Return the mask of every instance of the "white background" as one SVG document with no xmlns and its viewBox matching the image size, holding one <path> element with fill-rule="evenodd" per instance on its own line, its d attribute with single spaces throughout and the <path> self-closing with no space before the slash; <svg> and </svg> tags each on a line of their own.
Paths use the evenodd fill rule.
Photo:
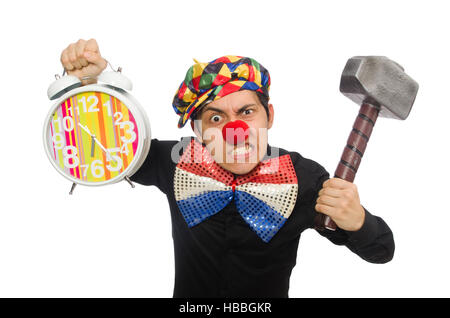
<svg viewBox="0 0 450 318">
<path fill-rule="evenodd" d="M 420 85 L 419 94 L 407 121 L 379 118 L 356 178 L 362 204 L 374 214 L 382 217 L 393 230 L 396 244 L 395 258 L 386 265 L 369 264 L 344 247 L 335 246 L 312 229 L 304 232 L 300 241 L 297 263 L 291 277 L 290 297 L 449 297 L 450 273 L 449 235 L 450 211 L 448 204 L 449 156 L 448 152 L 449 122 L 449 8 L 444 1 L 258 1 L 71 1 L 10 1 L 0 7 L 1 156 L 0 166 L 2 170 L 0 217 L 0 297 L 171 297 L 174 283 L 174 260 L 169 211 L 165 196 L 155 187 L 138 186 L 133 190 L 126 182 L 99 188 L 78 186 L 73 196 L 68 195 L 71 184 L 55 171 L 46 157 L 41 138 L 43 121 L 52 103 L 47 99 L 46 92 L 56 73 L 61 74 L 60 53 L 67 45 L 79 39 L 97 38 L 102 54 L 134 82 L 133 92 L 149 115 L 153 136 L 159 139 L 176 139 L 192 134 L 188 125 L 181 130 L 176 127 L 178 119 L 171 107 L 172 97 L 194 59 L 204 62 L 228 54 L 253 57 L 269 70 L 272 80 L 270 94 L 275 110 L 275 122 L 269 134 L 269 144 L 299 153 L 320 163 L 333 174 L 359 107 L 339 92 L 340 75 L 348 58 L 357 55 L 385 55 L 401 64 Z"/>
</svg>

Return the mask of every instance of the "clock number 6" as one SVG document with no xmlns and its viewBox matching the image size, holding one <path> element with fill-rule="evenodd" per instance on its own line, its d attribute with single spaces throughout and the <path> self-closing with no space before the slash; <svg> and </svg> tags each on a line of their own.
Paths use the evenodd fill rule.
<svg viewBox="0 0 450 318">
<path fill-rule="evenodd" d="M 92 175 L 96 178 L 100 178 L 103 177 L 104 173 L 103 162 L 100 160 L 93 160 L 91 164 L 91 171 Z"/>
</svg>

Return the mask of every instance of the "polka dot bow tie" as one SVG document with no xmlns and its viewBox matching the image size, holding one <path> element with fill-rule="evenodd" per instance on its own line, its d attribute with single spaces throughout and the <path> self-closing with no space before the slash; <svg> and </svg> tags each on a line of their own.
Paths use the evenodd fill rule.
<svg viewBox="0 0 450 318">
<path fill-rule="evenodd" d="M 174 191 L 177 204 L 183 216 L 189 227 L 195 226 L 220 211 L 234 199 L 238 211 L 245 221 L 265 243 L 269 242 L 282 226 L 290 215 L 296 203 L 298 185 L 295 171 L 289 154 L 263 160 L 249 174 L 236 176 L 218 165 L 214 160 L 205 146 L 193 137 L 191 141 L 186 147 L 176 167 L 174 179 Z"/>
</svg>

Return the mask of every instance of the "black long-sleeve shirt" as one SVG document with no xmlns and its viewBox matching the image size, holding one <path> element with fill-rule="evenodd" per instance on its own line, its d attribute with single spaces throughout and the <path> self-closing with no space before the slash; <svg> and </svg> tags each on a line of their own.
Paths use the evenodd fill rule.
<svg viewBox="0 0 450 318">
<path fill-rule="evenodd" d="M 300 236 L 303 231 L 314 226 L 315 206 L 319 191 L 322 187 L 323 182 L 329 179 L 329 173 L 319 164 L 312 160 L 303 157 L 298 153 L 276 148 L 281 156 L 289 153 L 298 179 L 298 190 L 297 201 L 291 214 L 282 227 L 268 243 L 263 242 L 249 227 L 238 212 L 234 200 L 219 212 L 194 227 L 189 228 L 176 203 L 174 192 L 174 178 L 176 163 L 171 158 L 171 153 L 174 146 L 180 149 L 180 145 L 191 137 L 179 141 L 152 139 L 149 153 L 144 163 L 130 179 L 140 184 L 157 186 L 167 197 L 170 207 L 175 255 L 175 276 L 174 297 L 288 297 L 289 281 L 292 270 L 296 263 L 297 251 Z M 318 232 L 335 244 L 344 245 L 368 262 L 385 263 L 392 259 L 394 251 L 394 242 L 391 230 L 381 218 L 373 215 L 365 209 L 365 220 L 361 229 L 354 232 L 345 231 L 339 228 L 335 231 L 324 230 Z M 268 152 L 275 148 L 268 146 Z"/>
</svg>

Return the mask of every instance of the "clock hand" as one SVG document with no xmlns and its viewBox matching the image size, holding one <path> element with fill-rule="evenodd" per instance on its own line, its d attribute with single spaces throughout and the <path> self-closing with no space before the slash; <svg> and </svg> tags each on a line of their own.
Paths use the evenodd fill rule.
<svg viewBox="0 0 450 318">
<path fill-rule="evenodd" d="M 87 126 L 82 125 L 79 121 L 78 124 L 85 132 L 87 132 L 91 137 L 91 157 L 94 157 L 95 147 L 95 135 L 92 135 L 90 131 Z"/>
<path fill-rule="evenodd" d="M 107 155 L 109 159 L 112 159 L 112 157 L 111 157 L 109 152 L 100 142 L 95 136 L 94 134 L 92 137 L 95 141 L 100 147 Z"/>
<path fill-rule="evenodd" d="M 94 157 L 95 151 L 95 136 L 92 135 L 91 142 L 91 157 Z"/>
<path fill-rule="evenodd" d="M 84 126 L 80 123 L 78 123 L 80 127 L 88 133 L 92 138 L 100 147 L 106 154 L 109 160 L 112 160 L 117 163 L 117 161 L 113 158 L 111 156 L 109 152 L 100 142 L 89 130 L 87 126 Z M 93 147 L 91 145 L 91 155 L 92 153 L 92 149 Z"/>
<path fill-rule="evenodd" d="M 79 126 L 88 133 L 91 137 L 93 136 L 89 130 L 87 126 L 84 126 L 80 123 L 78 123 Z"/>
</svg>

